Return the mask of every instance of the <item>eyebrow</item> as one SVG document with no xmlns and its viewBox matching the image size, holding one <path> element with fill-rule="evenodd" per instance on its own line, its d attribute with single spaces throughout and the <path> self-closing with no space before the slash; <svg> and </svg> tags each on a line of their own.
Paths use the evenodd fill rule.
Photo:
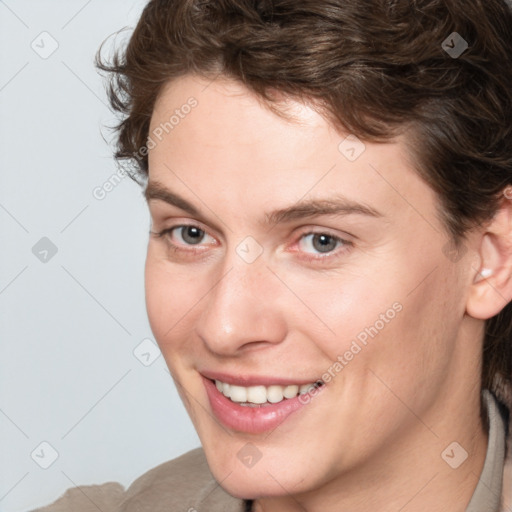
<svg viewBox="0 0 512 512">
<path fill-rule="evenodd" d="M 366 204 L 353 201 L 339 195 L 321 199 L 310 199 L 298 202 L 292 206 L 270 212 L 264 215 L 263 225 L 270 225 L 289 222 L 306 218 L 324 215 L 332 215 L 343 216 L 353 214 L 363 215 L 378 218 L 384 216 L 381 212 Z M 153 180 L 148 182 L 148 184 L 144 192 L 144 197 L 148 203 L 152 200 L 160 200 L 179 208 L 193 216 L 201 216 L 201 212 L 194 206 L 182 197 L 168 189 L 160 182 Z"/>
</svg>

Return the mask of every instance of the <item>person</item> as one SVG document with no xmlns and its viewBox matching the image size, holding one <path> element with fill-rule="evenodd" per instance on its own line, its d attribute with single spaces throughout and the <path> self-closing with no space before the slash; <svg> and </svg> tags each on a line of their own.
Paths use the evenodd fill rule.
<svg viewBox="0 0 512 512">
<path fill-rule="evenodd" d="M 512 510 L 511 408 L 512 395 L 512 11 L 505 0 L 292 0 L 149 0 L 127 46 L 106 63 L 100 55 L 97 66 L 110 77 L 109 93 L 112 107 L 122 114 L 115 157 L 132 163 L 132 178 L 141 185 L 152 219 L 145 269 L 146 305 L 151 328 L 203 446 L 148 471 L 126 489 L 113 482 L 73 489 L 41 511 L 251 511 L 262 512 L 400 511 L 503 512 Z"/>
</svg>

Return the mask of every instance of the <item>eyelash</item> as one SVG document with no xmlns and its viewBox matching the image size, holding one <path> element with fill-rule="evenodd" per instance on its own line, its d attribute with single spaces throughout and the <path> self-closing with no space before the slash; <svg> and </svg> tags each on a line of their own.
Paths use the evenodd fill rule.
<svg viewBox="0 0 512 512">
<path fill-rule="evenodd" d="M 328 259 L 332 259 L 348 251 L 349 247 L 353 246 L 353 243 L 349 241 L 325 231 L 309 231 L 301 234 L 298 240 L 299 241 L 308 236 L 313 235 L 325 235 L 337 243 L 341 243 L 342 248 L 337 248 L 332 251 L 327 253 L 323 256 L 311 256 L 308 252 L 306 256 L 302 256 L 302 258 L 310 262 L 322 262 Z M 159 232 L 150 231 L 150 233 L 158 239 L 165 238 L 170 249 L 176 253 L 188 253 L 192 255 L 198 254 L 203 251 L 194 248 L 188 249 L 184 249 L 170 241 L 170 236 L 174 230 L 181 228 L 193 227 L 206 234 L 206 231 L 202 229 L 198 226 L 193 224 L 180 224 L 165 229 Z"/>
</svg>

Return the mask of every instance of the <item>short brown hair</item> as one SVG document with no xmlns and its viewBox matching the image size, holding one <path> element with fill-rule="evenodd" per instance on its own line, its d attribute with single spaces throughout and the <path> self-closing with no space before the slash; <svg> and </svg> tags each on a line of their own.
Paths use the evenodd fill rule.
<svg viewBox="0 0 512 512">
<path fill-rule="evenodd" d="M 118 131 L 116 158 L 134 163 L 134 177 L 148 175 L 147 152 L 139 151 L 146 146 L 155 101 L 166 82 L 188 73 L 210 78 L 222 75 L 239 81 L 273 106 L 278 103 L 273 92 L 317 105 L 332 124 L 364 140 L 384 142 L 407 129 L 409 144 L 418 172 L 439 196 L 440 217 L 457 249 L 461 249 L 466 230 L 491 219 L 499 207 L 505 186 L 512 184 L 512 12 L 503 0 L 151 0 L 146 6 L 126 48 L 106 64 L 98 53 L 97 66 L 112 75 L 108 91 L 112 108 L 123 115 Z M 482 386 L 497 391 L 510 388 L 512 377 L 512 302 L 486 323 L 483 358 Z"/>
</svg>

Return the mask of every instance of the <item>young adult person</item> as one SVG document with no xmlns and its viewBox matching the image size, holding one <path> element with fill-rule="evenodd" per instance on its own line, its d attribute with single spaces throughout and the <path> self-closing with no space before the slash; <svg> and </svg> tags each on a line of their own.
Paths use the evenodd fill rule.
<svg viewBox="0 0 512 512">
<path fill-rule="evenodd" d="M 511 458 L 506 446 L 512 392 L 512 12 L 504 0 L 353 0 L 150 0 L 125 50 L 109 64 L 98 62 L 112 77 L 110 96 L 113 107 L 122 113 L 116 157 L 134 163 L 134 178 L 142 184 L 152 219 L 145 270 L 147 311 L 151 327 L 203 446 L 147 472 L 125 490 L 116 483 L 72 489 L 46 510 L 262 512 L 398 511 L 503 512 L 512 510 Z"/>
</svg>

